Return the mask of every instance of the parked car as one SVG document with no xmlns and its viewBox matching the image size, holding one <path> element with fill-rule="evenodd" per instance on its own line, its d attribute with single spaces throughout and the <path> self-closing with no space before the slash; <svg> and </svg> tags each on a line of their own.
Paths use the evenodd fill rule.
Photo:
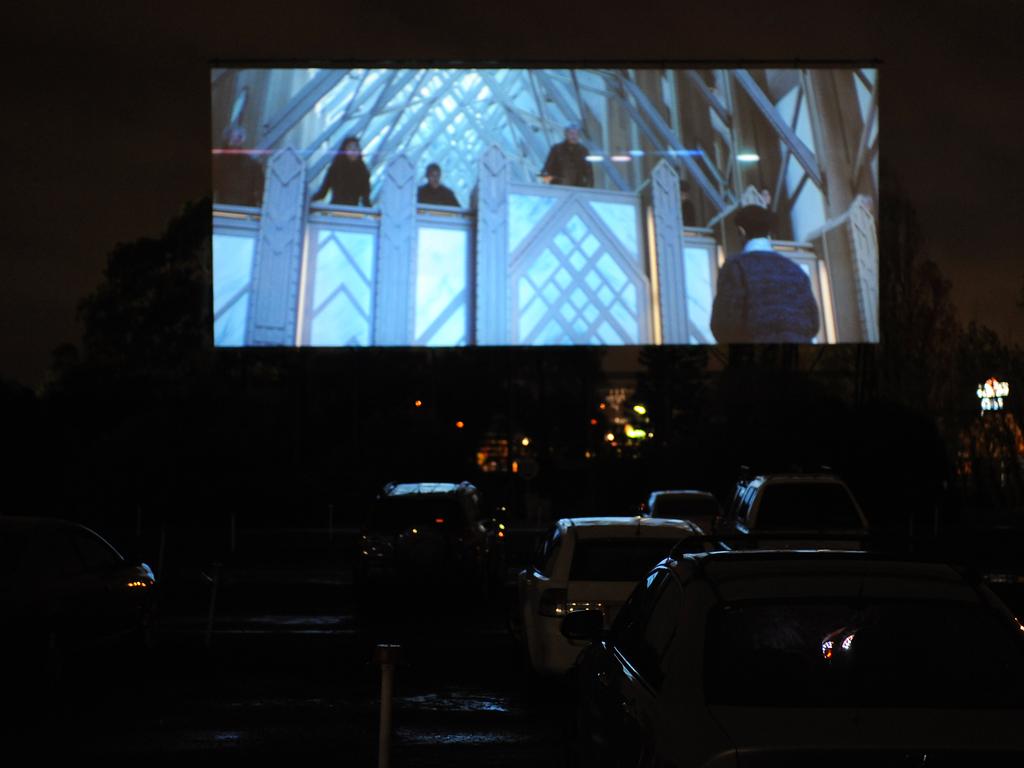
<svg viewBox="0 0 1024 768">
<path fill-rule="evenodd" d="M 505 524 L 483 515 L 479 491 L 471 483 L 419 482 L 415 483 L 388 483 L 377 497 L 364 520 L 354 570 L 354 579 L 359 585 L 404 581 L 411 575 L 415 584 L 445 583 L 484 589 L 504 579 L 503 540 L 505 533 Z"/>
<path fill-rule="evenodd" d="M 31 666 L 55 652 L 124 640 L 143 639 L 151 618 L 155 580 L 149 565 L 128 561 L 100 535 L 82 525 L 58 519 L 0 516 L 0 613 L 5 619 L 0 646 L 17 652 Z"/>
<path fill-rule="evenodd" d="M 562 628 L 568 639 L 592 639 L 570 674 L 575 695 L 573 755 L 582 766 L 706 766 L 949 766 L 1024 765 L 1024 627 L 981 581 L 950 565 L 860 552 L 747 550 L 676 555 L 665 559 L 640 582 L 609 631 L 603 630 L 601 613 L 590 611 L 567 615 Z"/>
<path fill-rule="evenodd" d="M 839 478 L 829 473 L 793 473 L 761 475 L 739 481 L 728 509 L 714 520 L 714 533 L 726 537 L 764 532 L 823 533 L 849 535 L 866 534 L 869 529 L 868 521 L 847 485 Z"/>
<path fill-rule="evenodd" d="M 559 519 L 542 540 L 533 566 L 520 572 L 518 586 L 518 609 L 521 631 L 532 669 L 541 674 L 553 675 L 563 673 L 571 667 L 584 643 L 565 638 L 560 632 L 561 618 L 575 611 L 596 609 L 605 623 L 612 621 L 638 580 L 682 538 L 701 534 L 701 530 L 690 521 L 636 517 L 581 517 Z"/>
<path fill-rule="evenodd" d="M 663 490 L 652 492 L 644 506 L 644 513 L 651 517 L 689 520 L 697 524 L 703 531 L 710 532 L 716 518 L 722 513 L 721 506 L 715 496 L 709 492 L 697 490 Z"/>
</svg>

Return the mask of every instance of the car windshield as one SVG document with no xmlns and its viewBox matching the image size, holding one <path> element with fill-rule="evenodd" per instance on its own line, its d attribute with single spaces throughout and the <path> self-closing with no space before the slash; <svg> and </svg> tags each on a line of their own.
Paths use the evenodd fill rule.
<svg viewBox="0 0 1024 768">
<path fill-rule="evenodd" d="M 717 511 L 717 504 L 714 499 L 700 496 L 687 497 L 683 496 L 664 496 L 657 499 L 655 503 L 653 513 L 655 517 L 664 518 L 687 519 L 695 516 L 700 517 L 713 517 Z"/>
<path fill-rule="evenodd" d="M 570 581 L 637 581 L 668 555 L 673 546 L 684 534 L 680 532 L 680 537 L 600 539 L 583 538 L 576 540 L 570 572 Z"/>
<path fill-rule="evenodd" d="M 849 494 L 843 486 L 837 483 L 794 483 L 790 484 L 767 485 L 764 490 L 757 511 L 757 527 L 761 530 L 841 530 L 858 529 L 863 526 L 860 517 Z"/>
<path fill-rule="evenodd" d="M 988 708 L 1024 706 L 1024 636 L 1011 620 L 978 603 L 930 600 L 926 601 L 878 601 L 865 603 L 748 601 L 721 605 L 710 614 L 705 645 L 705 698 L 709 704 L 742 706 L 843 707 L 915 706 L 919 707 Z"/>
<path fill-rule="evenodd" d="M 407 495 L 398 497 L 386 497 L 377 501 L 372 511 L 368 524 L 369 530 L 385 533 L 399 533 L 417 526 L 442 526 L 446 529 L 457 527 L 463 522 L 463 510 L 457 499 L 449 497 Z"/>
</svg>

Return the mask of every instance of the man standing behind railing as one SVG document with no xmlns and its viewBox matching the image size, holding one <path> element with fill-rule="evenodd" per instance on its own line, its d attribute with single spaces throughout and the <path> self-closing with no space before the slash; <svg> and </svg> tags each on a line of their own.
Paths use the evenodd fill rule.
<svg viewBox="0 0 1024 768">
<path fill-rule="evenodd" d="M 579 126 L 569 124 L 564 131 L 565 140 L 551 147 L 549 154 L 540 175 L 546 183 L 584 187 L 593 187 L 593 173 L 591 165 L 587 159 L 588 151 L 579 141 Z"/>
<path fill-rule="evenodd" d="M 417 202 L 421 204 L 459 207 L 458 201 L 453 191 L 446 186 L 441 184 L 441 167 L 436 163 L 432 163 L 427 166 L 426 173 L 427 183 L 417 188 Z"/>
<path fill-rule="evenodd" d="M 811 343 L 819 328 L 819 311 L 808 277 L 796 263 L 774 251 L 770 239 L 772 214 L 761 206 L 749 205 L 741 208 L 736 217 L 736 224 L 745 243 L 743 252 L 729 257 L 719 273 L 711 320 L 711 329 L 718 343 Z"/>
</svg>

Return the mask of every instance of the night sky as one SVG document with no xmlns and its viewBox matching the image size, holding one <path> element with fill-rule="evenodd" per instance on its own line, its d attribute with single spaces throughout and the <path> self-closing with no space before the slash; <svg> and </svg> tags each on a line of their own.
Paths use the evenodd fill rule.
<svg viewBox="0 0 1024 768">
<path fill-rule="evenodd" d="M 638 61 L 815 60 L 880 60 L 880 152 L 918 213 L 927 252 L 954 283 L 954 299 L 963 321 L 977 320 L 994 328 L 1005 341 L 1024 342 L 1024 310 L 1014 305 L 1024 286 L 1024 259 L 1019 254 L 1024 153 L 1023 2 L 739 2 L 631 2 L 612 12 L 594 4 L 496 3 L 304 2 L 246 3 L 80 3 L 6 8 L 2 34 L 6 65 L 0 134 L 4 151 L 3 278 L 0 282 L 0 376 L 34 386 L 43 380 L 54 346 L 78 340 L 75 306 L 99 282 L 107 254 L 116 243 L 159 234 L 185 203 L 209 195 L 209 66 L 215 60 L 277 62 L 407 60 L 518 61 Z"/>
</svg>

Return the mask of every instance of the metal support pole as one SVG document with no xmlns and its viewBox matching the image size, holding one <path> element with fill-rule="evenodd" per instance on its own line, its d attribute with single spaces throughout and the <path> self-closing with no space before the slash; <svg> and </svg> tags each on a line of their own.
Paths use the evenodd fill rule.
<svg viewBox="0 0 1024 768">
<path fill-rule="evenodd" d="M 212 635 L 216 609 L 216 603 L 219 586 L 221 580 L 222 568 L 222 563 L 215 563 L 211 589 L 207 623 L 204 644 L 208 650 L 212 644 Z"/>
<path fill-rule="evenodd" d="M 159 540 L 156 577 L 158 582 L 162 579 L 165 556 L 166 532 L 166 521 L 161 521 Z"/>
<path fill-rule="evenodd" d="M 390 755 L 393 703 L 394 673 L 400 652 L 400 646 L 391 644 L 377 644 L 374 653 L 374 661 L 381 665 L 381 691 L 378 768 L 390 768 Z"/>
</svg>

